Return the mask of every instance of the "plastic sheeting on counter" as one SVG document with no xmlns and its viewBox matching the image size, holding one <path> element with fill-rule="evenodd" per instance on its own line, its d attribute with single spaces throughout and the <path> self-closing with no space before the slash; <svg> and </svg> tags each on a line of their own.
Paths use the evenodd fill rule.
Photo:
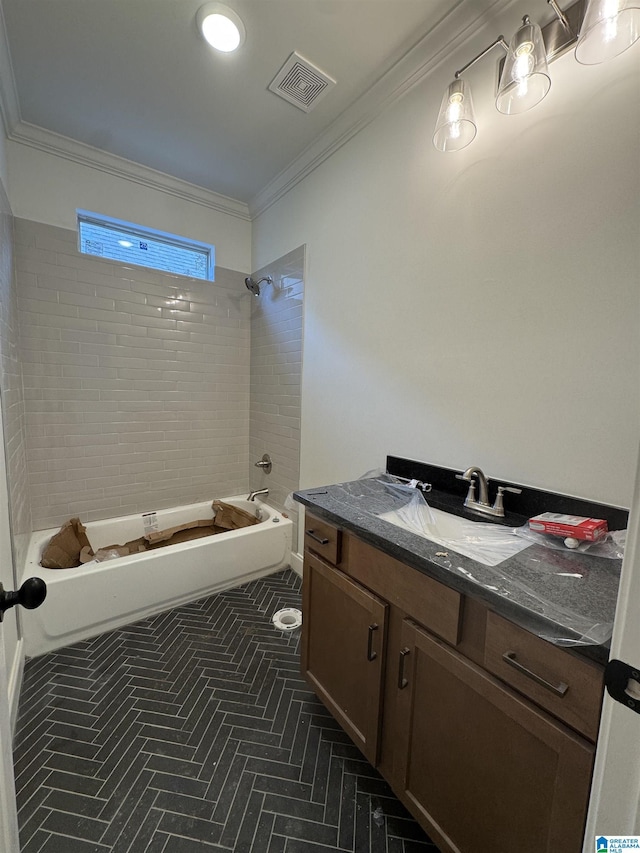
<svg viewBox="0 0 640 853">
<path fill-rule="evenodd" d="M 603 559 L 601 553 L 576 551 L 523 536 L 521 528 L 471 521 L 468 530 L 462 518 L 446 513 L 439 519 L 437 511 L 428 505 L 423 493 L 380 471 L 373 471 L 358 480 L 305 490 L 298 495 L 311 511 L 327 513 L 329 519 L 398 559 L 421 569 L 466 594 L 477 595 L 503 615 L 530 631 L 559 646 L 605 646 L 612 633 L 619 576 L 622 538 L 613 541 L 611 559 Z M 466 546 L 491 550 L 494 556 L 509 542 L 515 544 L 515 553 L 490 565 L 462 552 Z M 441 496 L 426 488 L 427 498 L 441 504 Z M 390 512 L 396 517 L 394 525 L 385 518 Z M 435 543 L 433 538 L 436 531 L 442 535 Z"/>
</svg>

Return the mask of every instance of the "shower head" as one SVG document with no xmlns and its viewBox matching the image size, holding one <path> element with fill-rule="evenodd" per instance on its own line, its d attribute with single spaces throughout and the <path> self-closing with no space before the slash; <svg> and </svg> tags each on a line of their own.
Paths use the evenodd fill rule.
<svg viewBox="0 0 640 853">
<path fill-rule="evenodd" d="M 264 282 L 268 284 L 273 284 L 273 280 L 271 276 L 266 276 L 262 278 L 256 282 L 251 276 L 245 277 L 245 284 L 248 290 L 255 296 L 259 296 L 261 292 L 260 288 L 260 284 Z"/>
</svg>

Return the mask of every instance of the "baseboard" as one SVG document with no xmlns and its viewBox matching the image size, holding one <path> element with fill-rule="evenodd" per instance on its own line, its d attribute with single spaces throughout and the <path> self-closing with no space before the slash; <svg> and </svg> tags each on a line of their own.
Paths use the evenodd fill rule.
<svg viewBox="0 0 640 853">
<path fill-rule="evenodd" d="M 15 735 L 16 724 L 18 715 L 20 694 L 23 680 L 25 662 L 24 641 L 21 637 L 17 644 L 13 660 L 8 667 L 8 700 L 9 704 L 11 729 L 12 735 Z"/>
<path fill-rule="evenodd" d="M 301 555 L 292 551 L 291 556 L 291 569 L 294 571 L 302 578 L 303 574 L 303 559 Z"/>
</svg>

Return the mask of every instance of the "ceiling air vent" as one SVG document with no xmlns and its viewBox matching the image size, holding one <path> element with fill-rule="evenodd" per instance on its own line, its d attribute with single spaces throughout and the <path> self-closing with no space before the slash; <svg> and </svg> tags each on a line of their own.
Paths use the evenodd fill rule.
<svg viewBox="0 0 640 853">
<path fill-rule="evenodd" d="M 305 112 L 309 112 L 337 82 L 323 72 L 302 56 L 294 51 L 271 82 L 268 89 L 294 105 Z"/>
</svg>

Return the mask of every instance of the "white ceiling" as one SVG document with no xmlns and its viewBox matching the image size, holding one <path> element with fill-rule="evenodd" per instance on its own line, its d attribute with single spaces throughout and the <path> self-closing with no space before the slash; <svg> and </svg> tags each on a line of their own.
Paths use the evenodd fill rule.
<svg viewBox="0 0 640 853">
<path fill-rule="evenodd" d="M 247 203 L 341 117 L 347 116 L 361 98 L 415 46 L 447 12 L 461 4 L 453 0 L 227 0 L 244 21 L 248 37 L 237 54 L 220 54 L 207 45 L 196 30 L 195 15 L 203 0 L 0 0 L 4 15 L 17 101 L 14 111 L 21 125 L 32 125 Z M 294 49 L 338 82 L 308 115 L 267 90 L 268 84 Z"/>
</svg>

